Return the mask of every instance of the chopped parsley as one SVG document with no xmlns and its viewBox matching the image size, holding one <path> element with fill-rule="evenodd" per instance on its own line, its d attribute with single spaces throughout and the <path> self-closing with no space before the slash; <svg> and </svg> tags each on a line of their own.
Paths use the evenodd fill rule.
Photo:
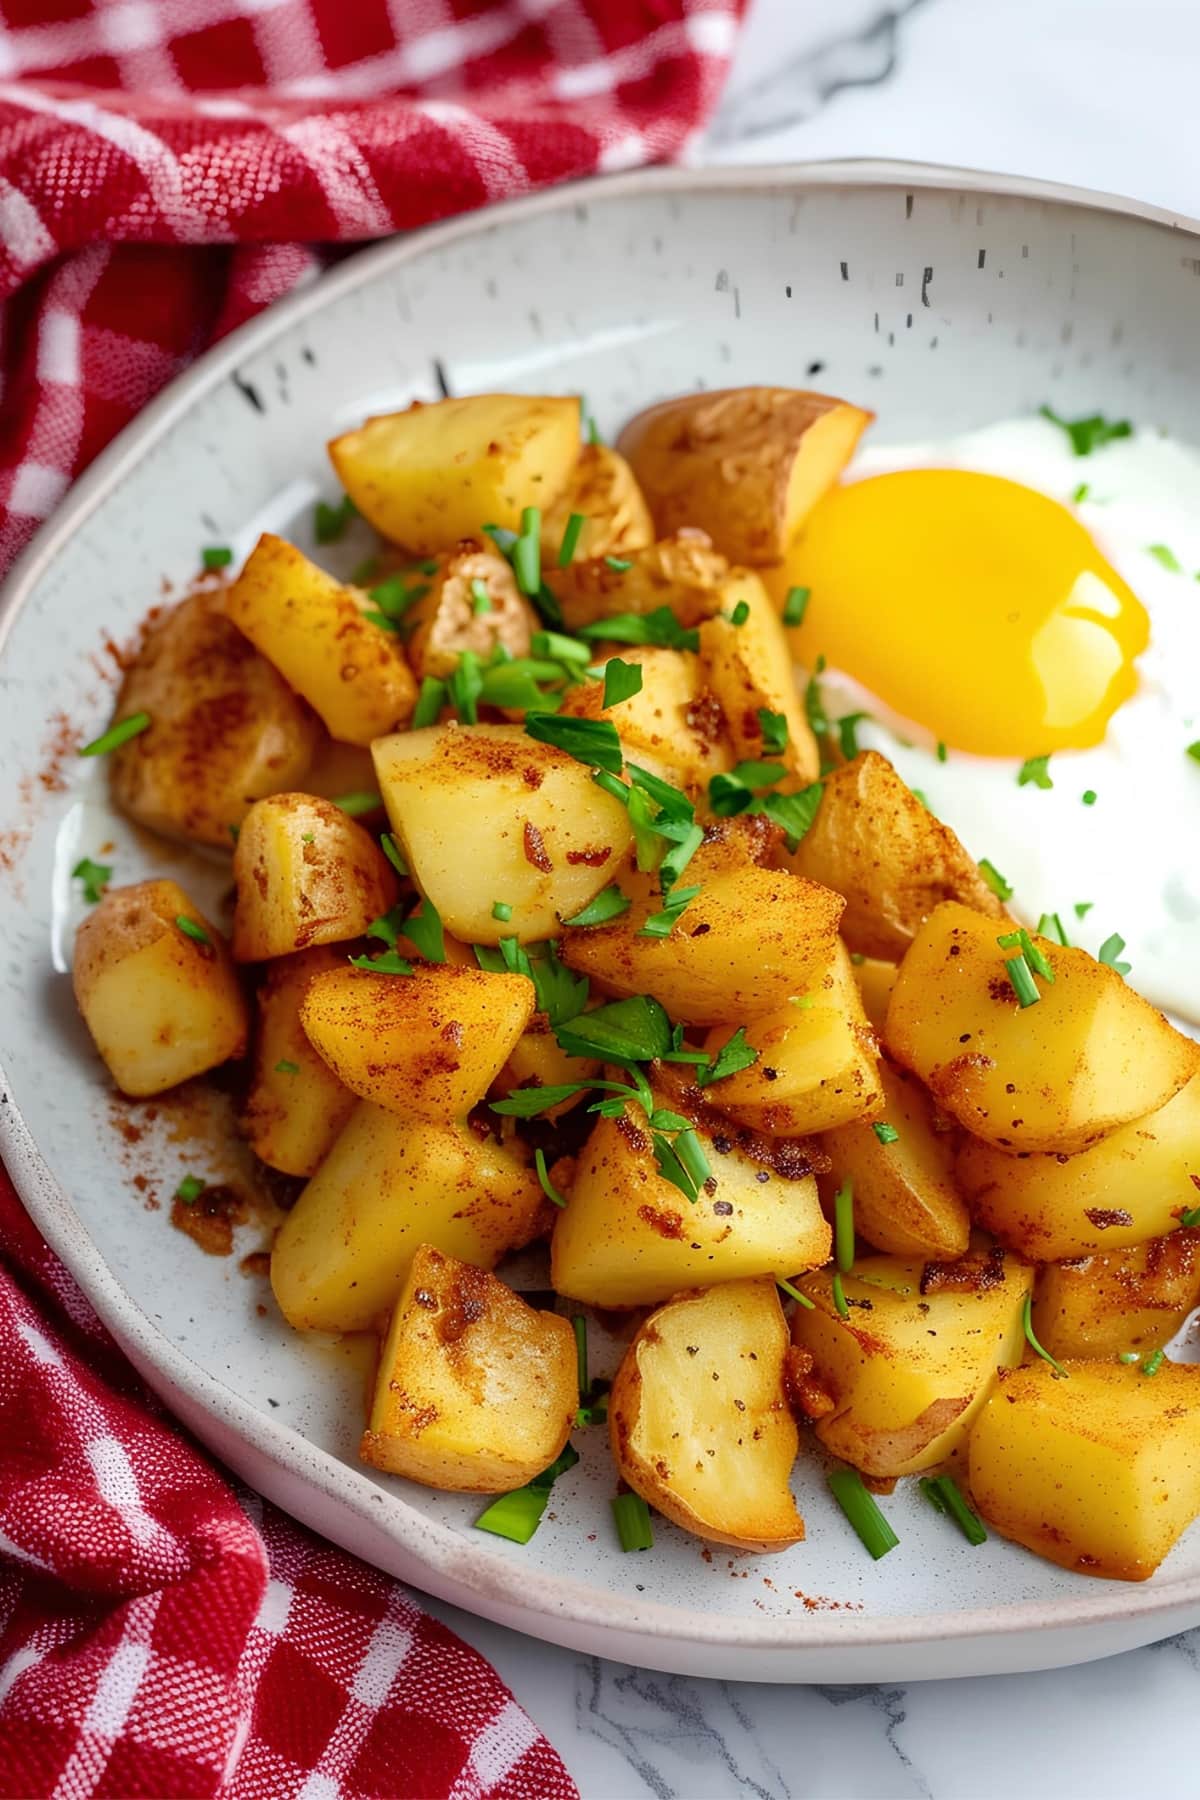
<svg viewBox="0 0 1200 1800">
<path fill-rule="evenodd" d="M 1130 972 L 1132 964 L 1119 960 L 1121 953 L 1126 948 L 1126 941 L 1118 933 L 1112 933 L 1102 944 L 1097 953 L 1097 961 L 1114 969 L 1119 976 L 1126 977 Z"/>
<path fill-rule="evenodd" d="M 738 1027 L 707 1065 L 698 1071 L 697 1078 L 699 1086 L 706 1087 L 724 1078 L 740 1072 L 758 1061 L 760 1052 L 746 1041 L 746 1027 Z"/>
<path fill-rule="evenodd" d="M 1070 421 L 1056 414 L 1048 404 L 1038 408 L 1041 416 L 1061 429 L 1068 437 L 1074 454 L 1081 457 L 1088 455 L 1114 441 L 1131 437 L 1134 431 L 1128 420 L 1109 421 L 1101 414 L 1089 415 Z"/>
<path fill-rule="evenodd" d="M 615 726 L 609 721 L 584 719 L 542 712 L 526 714 L 525 731 L 532 738 L 559 748 L 578 760 L 617 775 L 621 774 L 624 759 Z"/>
<path fill-rule="evenodd" d="M 577 635 L 586 640 L 653 646 L 695 651 L 699 650 L 699 630 L 684 628 L 669 606 L 661 606 L 643 614 L 627 612 L 596 620 L 579 628 Z"/>
<path fill-rule="evenodd" d="M 640 664 L 630 664 L 615 656 L 605 664 L 602 706 L 607 709 L 633 697 L 643 689 L 643 672 Z"/>
<path fill-rule="evenodd" d="M 344 495 L 340 503 L 332 504 L 323 500 L 318 500 L 314 510 L 313 529 L 317 545 L 327 545 L 341 539 L 358 510 L 353 501 L 348 495 Z"/>
<path fill-rule="evenodd" d="M 879 1143 L 886 1146 L 898 1141 L 900 1133 L 894 1126 L 885 1121 L 879 1121 L 872 1124 L 872 1129 Z"/>
<path fill-rule="evenodd" d="M 275 1064 L 275 1072 L 289 1076 L 297 1076 L 300 1072 L 300 1065 L 289 1059 L 282 1059 Z"/>
<path fill-rule="evenodd" d="M 401 976 L 410 976 L 413 972 L 413 965 L 394 950 L 389 950 L 375 957 L 363 955 L 348 958 L 350 966 L 357 969 L 378 974 Z"/>
<path fill-rule="evenodd" d="M 1049 754 L 1031 757 L 1025 760 L 1018 772 L 1017 779 L 1018 786 L 1032 785 L 1041 790 L 1053 789 L 1054 784 L 1048 770 Z"/>
<path fill-rule="evenodd" d="M 175 1197 L 188 1206 L 193 1204 L 205 1190 L 208 1184 L 204 1179 L 188 1174 L 181 1179 L 175 1192 Z"/>
<path fill-rule="evenodd" d="M 563 925 L 575 928 L 587 928 L 606 924 L 623 915 L 630 907 L 632 901 L 614 884 L 609 884 L 589 903 L 572 917 L 563 919 Z"/>
<path fill-rule="evenodd" d="M 763 752 L 771 756 L 778 756 L 784 753 L 788 744 L 788 723 L 785 715 L 765 708 L 758 708 L 756 714 L 760 728 Z"/>
<path fill-rule="evenodd" d="M 228 567 L 233 561 L 233 550 L 226 546 L 209 546 L 203 548 L 201 552 L 201 560 L 203 569 L 207 572 L 212 572 Z"/>
<path fill-rule="evenodd" d="M 109 881 L 113 872 L 112 866 L 101 864 L 86 857 L 78 862 L 72 871 L 72 878 L 82 881 L 84 900 L 90 904 L 96 904 L 101 900 L 104 887 Z"/>
<path fill-rule="evenodd" d="M 672 887 L 663 909 L 648 916 L 636 935 L 654 938 L 664 938 L 669 936 L 675 924 L 685 909 L 701 892 L 700 885 L 684 888 Z"/>
</svg>

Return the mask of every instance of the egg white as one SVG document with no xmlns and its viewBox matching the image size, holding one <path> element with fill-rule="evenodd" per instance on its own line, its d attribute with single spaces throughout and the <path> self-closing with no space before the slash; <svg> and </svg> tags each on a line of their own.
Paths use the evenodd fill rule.
<svg viewBox="0 0 1200 1800">
<path fill-rule="evenodd" d="M 892 714 L 846 673 L 830 668 L 821 676 L 821 692 L 830 718 L 864 710 L 857 741 L 886 755 L 978 858 L 988 858 L 1014 888 L 1011 911 L 1032 927 L 1043 912 L 1058 912 L 1070 940 L 1095 953 L 1113 932 L 1125 938 L 1130 984 L 1169 1012 L 1200 1025 L 1200 765 L 1186 751 L 1200 735 L 1200 453 L 1144 428 L 1081 459 L 1059 427 L 1025 417 L 950 440 L 870 447 L 855 458 L 847 480 L 916 467 L 968 468 L 1022 482 L 1065 504 L 1083 481 L 1090 492 L 1074 509 L 1102 552 L 1143 603 L 1150 617 L 1150 645 L 1138 661 L 1139 689 L 1113 716 L 1103 743 L 1089 750 L 1055 752 L 1048 763 L 1052 789 L 1018 785 L 1019 759 L 986 758 L 952 750 L 943 764 L 927 729 Z M 1150 550 L 1166 545 L 1182 570 L 1169 570 Z M 1081 801 L 1088 789 L 1098 796 L 1090 807 Z"/>
</svg>

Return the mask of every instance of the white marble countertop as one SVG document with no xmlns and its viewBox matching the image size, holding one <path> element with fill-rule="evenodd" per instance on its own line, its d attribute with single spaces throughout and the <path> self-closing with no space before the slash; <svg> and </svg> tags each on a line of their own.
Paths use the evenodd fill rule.
<svg viewBox="0 0 1200 1800">
<path fill-rule="evenodd" d="M 1137 1792 L 1194 1793 L 1194 1724 L 1200 1704 L 1200 1631 L 1103 1662 L 1054 1673 L 889 1687 L 790 1687 L 701 1681 L 637 1670 L 547 1646 L 441 1605 L 434 1610 L 487 1656 L 560 1751 L 586 1800 L 726 1800 L 745 1794 L 764 1800 L 907 1800 L 910 1795 L 939 1800 L 1122 1800 Z M 1194 140 L 1194 84 L 1200 52 L 1200 4 L 1193 0 L 803 0 L 755 0 L 720 113 L 691 160 L 744 162 L 883 155 L 1053 178 L 1136 197 L 1200 215 L 1200 159 Z"/>
</svg>

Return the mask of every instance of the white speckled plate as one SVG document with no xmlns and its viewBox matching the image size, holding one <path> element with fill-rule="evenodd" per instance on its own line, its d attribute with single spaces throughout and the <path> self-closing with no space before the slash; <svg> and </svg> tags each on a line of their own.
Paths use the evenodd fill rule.
<svg viewBox="0 0 1200 1800">
<path fill-rule="evenodd" d="M 34 1217 L 144 1375 L 224 1461 L 289 1510 L 370 1560 L 468 1609 L 565 1644 L 676 1671 L 758 1679 L 893 1680 L 1038 1668 L 1104 1655 L 1200 1622 L 1200 1531 L 1192 1531 L 1153 1581 L 1136 1587 L 1071 1576 L 997 1540 L 971 1551 L 905 1485 L 887 1505 L 903 1541 L 884 1563 L 872 1565 L 826 1495 L 820 1467 L 802 1462 L 796 1480 L 809 1540 L 783 1556 L 758 1559 L 711 1553 L 662 1522 L 652 1554 L 621 1555 L 607 1512 L 613 1481 L 601 1432 L 577 1433 L 584 1462 L 561 1481 L 539 1534 L 523 1549 L 471 1530 L 478 1503 L 372 1475 L 355 1461 L 363 1371 L 354 1355 L 302 1340 L 282 1325 L 262 1281 L 198 1250 L 145 1203 L 212 1154 L 168 1105 L 137 1145 L 113 1132 L 109 1088 L 74 1014 L 67 970 L 73 861 L 110 840 L 120 882 L 174 863 L 106 811 L 100 772 L 67 756 L 59 785 L 40 781 L 60 714 L 92 734 L 107 718 L 113 677 L 103 640 L 129 638 L 166 577 L 187 581 L 202 543 L 231 542 L 240 556 L 264 526 L 305 536 L 314 496 L 334 492 L 322 444 L 365 414 L 450 389 L 582 390 L 606 431 L 648 400 L 686 388 L 760 381 L 818 385 L 877 408 L 882 439 L 954 433 L 1052 401 L 1068 414 L 1098 410 L 1156 421 L 1185 437 L 1200 430 L 1200 242 L 1192 225 L 1133 205 L 1015 180 L 901 166 L 855 164 L 792 170 L 649 174 L 532 199 L 371 250 L 221 345 L 153 405 L 84 478 L 9 581 L 0 644 L 0 856 L 0 1061 L 6 1073 L 0 1148 Z M 212 863 L 185 876 L 208 899 L 226 879 Z"/>
</svg>

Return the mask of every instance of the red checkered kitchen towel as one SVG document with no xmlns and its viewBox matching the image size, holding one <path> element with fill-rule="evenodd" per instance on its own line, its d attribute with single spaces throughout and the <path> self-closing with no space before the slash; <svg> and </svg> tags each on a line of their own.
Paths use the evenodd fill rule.
<svg viewBox="0 0 1200 1800">
<path fill-rule="evenodd" d="M 93 456 L 204 346 L 320 270 L 331 245 L 381 236 L 560 180 L 677 155 L 711 110 L 746 0 L 0 0 L 0 571 L 6 567 Z M 572 1796 L 564 1766 L 487 1665 L 395 1585 L 232 1487 L 164 1418 L 31 1226 L 0 1169 L 0 1796 L 220 1796 L 225 1800 Z"/>
</svg>

